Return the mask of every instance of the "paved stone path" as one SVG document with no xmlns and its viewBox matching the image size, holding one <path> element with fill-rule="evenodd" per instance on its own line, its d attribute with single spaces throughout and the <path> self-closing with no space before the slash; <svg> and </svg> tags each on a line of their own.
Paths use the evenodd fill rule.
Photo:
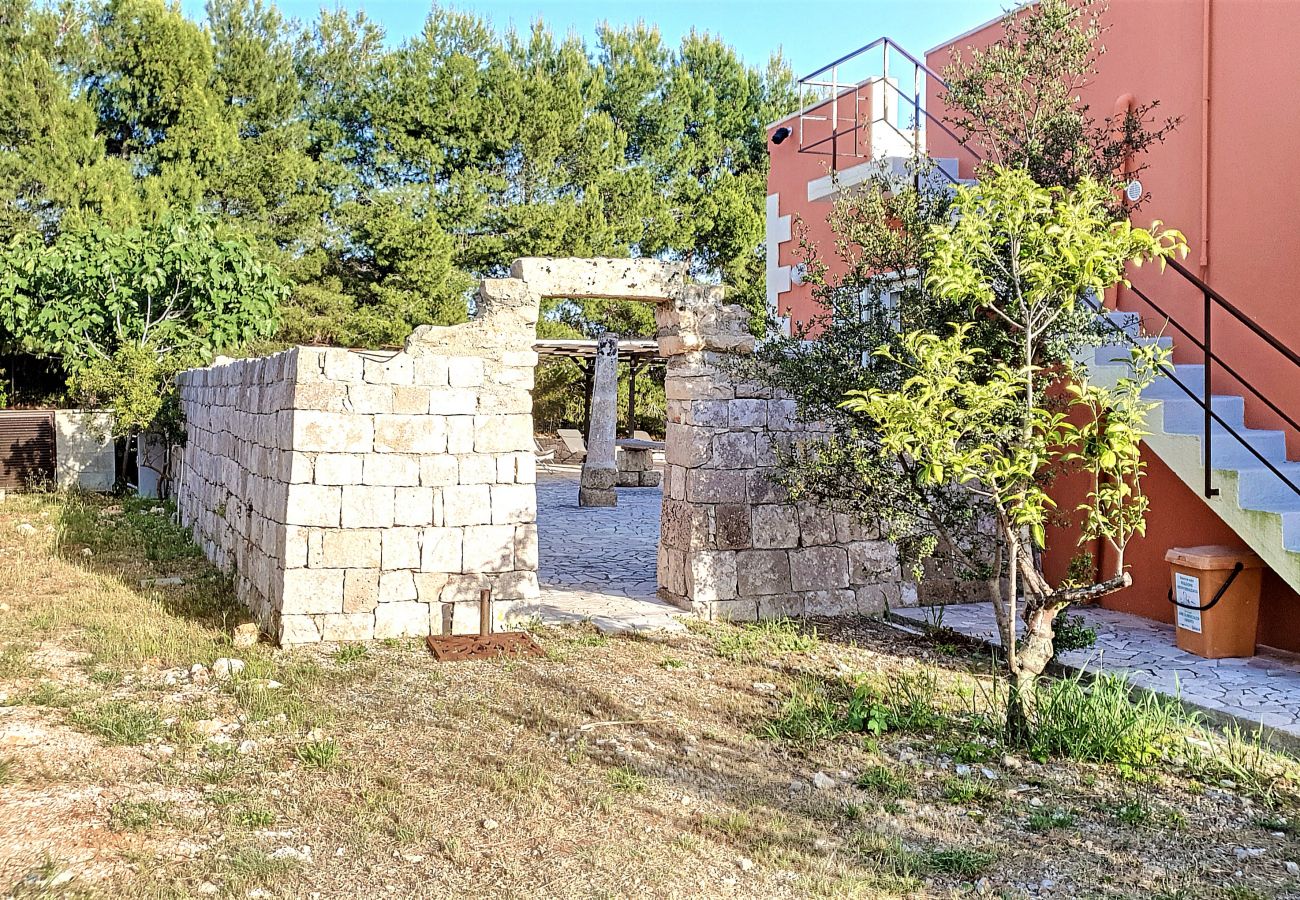
<svg viewBox="0 0 1300 900">
<path fill-rule="evenodd" d="M 549 625 L 589 620 L 602 631 L 685 630 L 678 617 L 687 613 L 657 598 L 656 566 L 662 492 L 657 488 L 617 488 L 618 506 L 580 508 L 577 504 L 578 470 L 539 475 L 537 487 L 540 601 L 516 608 L 515 616 L 536 616 Z"/>
<path fill-rule="evenodd" d="M 1300 656 L 1262 648 L 1254 658 L 1209 660 L 1177 649 L 1173 626 L 1112 610 L 1087 608 L 1077 610 L 1098 633 L 1095 647 L 1063 654 L 1059 658 L 1065 666 L 1096 672 L 1102 671 L 1126 674 L 1132 684 L 1164 694 L 1176 695 L 1190 704 L 1251 723 L 1260 724 L 1300 739 Z M 991 603 L 896 609 L 895 615 L 922 624 L 938 624 L 989 643 L 1000 644 Z"/>
</svg>

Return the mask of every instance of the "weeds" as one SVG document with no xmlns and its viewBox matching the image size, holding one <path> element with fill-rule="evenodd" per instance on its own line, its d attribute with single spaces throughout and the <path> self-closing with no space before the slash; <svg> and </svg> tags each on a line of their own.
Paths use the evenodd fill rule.
<svg viewBox="0 0 1300 900">
<path fill-rule="evenodd" d="M 843 733 L 864 733 L 876 736 L 895 730 L 925 730 L 940 727 L 946 723 L 947 717 L 936 705 L 937 681 L 932 673 L 893 677 L 883 692 L 864 679 L 826 683 L 810 677 L 799 679 L 776 716 L 758 728 L 760 736 L 797 742 L 815 742 Z"/>
<path fill-rule="evenodd" d="M 882 765 L 877 765 L 864 770 L 858 777 L 855 782 L 858 787 L 881 796 L 896 798 L 902 798 L 911 797 L 913 793 L 912 785 L 905 777 Z"/>
<path fill-rule="evenodd" d="M 124 701 L 115 700 L 102 703 L 88 709 L 74 711 L 71 717 L 72 724 L 81 729 L 101 736 L 110 743 L 120 745 L 141 745 L 164 730 L 161 719 L 155 710 Z"/>
<path fill-rule="evenodd" d="M 295 757 L 304 765 L 321 769 L 327 769 L 336 764 L 339 758 L 340 750 L 336 742 L 330 739 L 308 741 L 298 745 L 295 749 Z"/>
<path fill-rule="evenodd" d="M 622 766 L 611 769 L 608 773 L 609 782 L 614 789 L 624 793 L 642 793 L 647 789 L 648 783 L 645 777 L 630 767 Z"/>
<path fill-rule="evenodd" d="M 789 619 L 779 619 L 745 624 L 729 629 L 715 640 L 715 649 L 720 656 L 736 662 L 755 662 L 786 653 L 806 653 L 815 650 L 820 644 L 820 639 L 815 629 L 805 629 L 798 623 Z"/>
<path fill-rule="evenodd" d="M 981 805 L 989 803 L 997 799 L 997 792 L 990 784 L 968 777 L 951 777 L 944 780 L 941 790 L 941 797 L 948 802 L 959 805 Z"/>
<path fill-rule="evenodd" d="M 368 648 L 363 644 L 355 643 L 341 645 L 333 654 L 335 661 L 342 665 L 348 665 L 366 658 L 368 654 Z"/>
<path fill-rule="evenodd" d="M 6 785 L 12 783 L 15 779 L 15 771 L 16 767 L 13 758 L 6 756 L 0 756 L 0 785 Z"/>
<path fill-rule="evenodd" d="M 116 831 L 140 831 L 151 827 L 166 820 L 168 816 L 167 804 L 151 801 L 136 802 L 120 801 L 109 806 L 109 825 Z"/>
<path fill-rule="evenodd" d="M 1071 810 L 1056 808 L 1034 810 L 1030 815 L 1027 826 L 1030 831 L 1041 832 L 1057 829 L 1071 828 L 1075 823 L 1075 815 Z"/>
</svg>

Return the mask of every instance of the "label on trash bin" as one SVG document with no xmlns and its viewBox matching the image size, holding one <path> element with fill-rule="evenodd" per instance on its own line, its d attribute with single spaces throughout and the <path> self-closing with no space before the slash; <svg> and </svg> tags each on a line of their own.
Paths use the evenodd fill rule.
<svg viewBox="0 0 1300 900">
<path fill-rule="evenodd" d="M 1178 604 L 1177 609 L 1176 621 L 1177 627 L 1196 633 L 1202 633 L 1202 613 L 1200 609 L 1188 609 L 1183 607 L 1188 605 L 1200 607 L 1201 603 L 1199 587 L 1199 577 L 1175 572 L 1175 598 Z"/>
</svg>

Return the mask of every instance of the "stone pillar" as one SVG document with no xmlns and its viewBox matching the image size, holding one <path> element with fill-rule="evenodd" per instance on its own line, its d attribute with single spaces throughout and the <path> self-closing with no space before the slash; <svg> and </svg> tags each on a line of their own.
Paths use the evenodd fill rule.
<svg viewBox="0 0 1300 900">
<path fill-rule="evenodd" d="M 615 453 L 615 442 L 617 423 L 617 386 L 618 334 L 606 332 L 598 339 L 595 359 L 590 421 L 587 437 L 587 453 L 582 470 L 579 505 L 584 507 L 601 506 L 615 506 L 617 502 L 615 487 L 618 476 Z"/>
</svg>

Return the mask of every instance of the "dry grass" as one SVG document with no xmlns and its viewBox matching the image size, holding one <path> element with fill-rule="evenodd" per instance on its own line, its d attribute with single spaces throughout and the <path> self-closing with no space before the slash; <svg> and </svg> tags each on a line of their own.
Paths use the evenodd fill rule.
<svg viewBox="0 0 1300 900">
<path fill-rule="evenodd" d="M 818 639 L 711 626 L 671 640 L 599 639 L 580 629 L 540 630 L 547 658 L 437 665 L 415 641 L 284 653 L 265 646 L 232 652 L 227 635 L 242 618 L 228 586 L 145 508 L 105 515 L 109 501 L 48 497 L 10 498 L 0 513 L 0 723 L 0 886 L 30 895 L 369 897 L 825 897 L 959 896 L 978 882 L 991 896 L 1248 898 L 1285 896 L 1298 888 L 1283 864 L 1300 856 L 1285 788 L 1272 807 L 1256 792 L 1203 782 L 1163 765 L 1136 772 L 1106 764 L 1009 759 L 956 714 L 987 688 L 985 661 L 943 652 L 874 623 L 822 624 Z M 192 683 L 188 668 L 235 654 L 249 664 L 238 680 Z M 823 712 L 832 724 L 819 739 L 800 738 Z M 185 584 L 140 588 L 140 581 L 175 575 Z M 813 787 L 815 773 L 828 773 L 835 786 Z M 1242 863 L 1239 847 L 1266 851 Z"/>
</svg>

